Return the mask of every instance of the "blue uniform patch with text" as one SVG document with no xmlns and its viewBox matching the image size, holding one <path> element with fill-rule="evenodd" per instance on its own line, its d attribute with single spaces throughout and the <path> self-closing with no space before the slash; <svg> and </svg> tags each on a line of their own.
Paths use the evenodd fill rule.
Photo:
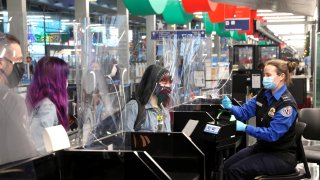
<svg viewBox="0 0 320 180">
<path fill-rule="evenodd" d="M 283 115 L 285 117 L 290 117 L 292 114 L 292 107 L 290 106 L 288 106 L 283 108 L 279 111 L 281 111 L 281 115 Z"/>
</svg>

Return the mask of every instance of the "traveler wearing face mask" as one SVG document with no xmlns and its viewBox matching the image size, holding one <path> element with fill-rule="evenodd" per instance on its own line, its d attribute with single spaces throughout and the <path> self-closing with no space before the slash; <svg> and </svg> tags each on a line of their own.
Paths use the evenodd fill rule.
<svg viewBox="0 0 320 180">
<path fill-rule="evenodd" d="M 23 57 L 19 40 L 15 37 L 9 34 L 0 33 L 0 107 L 0 166 L 4 164 L 28 158 L 33 157 L 37 155 L 34 146 L 32 142 L 28 124 L 28 113 L 23 98 L 11 89 L 17 86 L 22 77 L 24 70 Z"/>
<path fill-rule="evenodd" d="M 138 88 L 135 95 L 136 100 L 132 100 L 127 103 L 122 112 L 122 116 L 124 121 L 124 131 L 138 131 L 161 132 L 171 132 L 170 116 L 168 111 L 166 107 L 170 102 L 171 85 L 172 81 L 168 70 L 160 66 L 156 65 L 150 65 L 146 70 L 143 75 Z M 140 105 L 140 109 L 144 107 L 145 113 L 142 122 L 139 127 L 135 127 L 135 123 L 137 119 L 139 108 L 138 102 Z"/>
<path fill-rule="evenodd" d="M 232 105 L 230 99 L 226 96 L 222 101 L 223 107 L 230 110 L 236 116 L 236 130 L 244 132 L 251 136 L 255 137 L 257 141 L 254 145 L 244 148 L 225 161 L 224 166 L 224 179 L 228 180 L 241 179 L 252 179 L 256 176 L 264 174 L 271 175 L 275 175 L 286 174 L 294 172 L 297 163 L 296 156 L 296 146 L 294 138 L 295 134 L 295 123 L 297 116 L 297 105 L 294 98 L 286 87 L 291 83 L 291 74 L 296 66 L 295 62 L 289 62 L 281 60 L 270 60 L 265 63 L 263 82 L 263 89 L 252 99 L 241 106 L 241 107 Z M 256 126 L 248 125 L 242 123 L 254 116 L 256 117 Z"/>
</svg>

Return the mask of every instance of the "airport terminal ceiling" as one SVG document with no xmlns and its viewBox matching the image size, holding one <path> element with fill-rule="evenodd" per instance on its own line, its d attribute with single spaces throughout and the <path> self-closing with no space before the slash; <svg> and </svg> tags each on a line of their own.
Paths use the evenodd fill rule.
<svg viewBox="0 0 320 180">
<path fill-rule="evenodd" d="M 270 0 L 266 1 L 256 0 L 240 0 L 242 1 L 234 0 L 211 0 L 217 2 L 240 5 L 249 7 L 253 9 L 266 9 L 271 10 L 275 12 L 285 12 L 303 16 L 314 16 L 315 9 L 317 4 L 317 0 Z M 90 2 L 90 10 L 93 14 L 104 13 L 116 13 L 117 7 L 117 0 L 96 0 Z M 74 4 L 75 0 L 29 0 L 30 3 L 37 4 L 44 4 L 49 7 L 58 8 L 69 9 L 74 10 Z"/>
<path fill-rule="evenodd" d="M 230 4 L 234 4 L 242 6 L 246 6 L 251 8 L 254 9 L 268 9 L 277 12 L 283 12 L 292 13 L 296 15 L 298 15 L 313 16 L 317 4 L 317 0 L 269 0 L 265 1 L 259 0 L 240 0 L 242 1 L 236 0 L 212 0 L 213 2 L 217 2 Z"/>
<path fill-rule="evenodd" d="M 296 51 L 299 56 L 304 55 L 304 50 L 308 32 L 311 28 L 310 29 L 311 25 L 316 23 L 317 17 L 317 13 L 316 9 L 317 5 L 317 0 L 270 0 L 266 1 L 256 0 L 240 0 L 242 1 L 234 0 L 211 0 L 215 2 L 234 4 L 242 6 L 246 6 L 254 9 L 258 9 L 257 15 L 263 16 L 263 19 L 267 21 L 266 27 L 274 33 L 277 37 L 283 41 L 289 46 Z"/>
<path fill-rule="evenodd" d="M 38 11 L 39 11 L 39 7 L 47 12 L 57 12 L 66 13 L 70 12 L 70 14 L 74 15 L 74 13 L 75 5 L 74 7 L 75 0 L 27 0 L 28 6 L 31 10 Z M 91 17 L 96 16 L 100 16 L 107 15 L 111 16 L 117 14 L 117 0 L 98 0 L 94 1 L 90 1 L 90 6 L 89 10 L 90 10 Z M 129 18 L 130 26 L 145 26 L 146 20 L 145 22 L 145 18 L 137 16 L 130 16 Z"/>
<path fill-rule="evenodd" d="M 313 16 L 315 8 L 316 8 L 317 2 L 316 0 L 270 0 L 266 1 L 256 0 L 240 0 L 242 1 L 236 0 L 213 0 L 211 1 L 232 4 L 234 4 L 249 7 L 253 9 L 267 9 L 272 10 L 278 12 L 287 12 L 292 13 L 298 15 Z M 41 4 L 42 3 L 59 7 L 70 8 L 74 7 L 74 1 L 76 0 L 30 0 L 30 2 L 33 2 Z M 97 0 L 91 2 L 90 1 L 91 5 L 99 5 L 100 8 L 116 10 L 117 2 L 117 0 Z M 97 7 L 93 7 L 93 9 L 100 9 Z"/>
<path fill-rule="evenodd" d="M 278 37 L 299 52 L 303 53 L 306 36 L 308 32 L 308 25 L 313 23 L 316 21 L 308 19 L 309 16 L 312 19 L 315 14 L 317 4 L 317 0 L 270 0 L 266 1 L 256 0 L 211 0 L 217 2 L 240 5 L 249 7 L 253 9 L 258 9 L 258 16 L 259 14 L 259 10 L 270 11 L 268 12 L 261 11 L 261 14 L 267 14 L 264 19 L 268 21 L 267 26 Z M 70 12 L 70 19 L 73 16 L 75 0 L 27 0 L 28 6 L 31 11 L 36 11 L 57 12 L 66 13 Z M 113 15 L 117 13 L 117 0 L 97 0 L 93 1 L 90 1 L 90 13 L 92 16 L 109 15 Z M 130 16 L 130 26 L 144 27 L 146 22 L 144 17 L 136 16 Z M 2 0 L 3 7 L 6 3 L 6 0 Z M 278 16 L 277 17 L 276 13 L 284 13 Z"/>
</svg>

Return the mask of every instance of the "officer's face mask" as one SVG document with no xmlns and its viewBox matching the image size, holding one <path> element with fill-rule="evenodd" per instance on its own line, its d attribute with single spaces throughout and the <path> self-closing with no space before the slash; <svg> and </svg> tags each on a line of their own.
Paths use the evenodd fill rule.
<svg viewBox="0 0 320 180">
<path fill-rule="evenodd" d="M 276 89 L 276 88 L 278 85 L 279 84 L 274 82 L 274 77 L 263 77 L 263 82 L 262 82 L 265 89 L 269 89 L 272 90 Z"/>
<path fill-rule="evenodd" d="M 13 65 L 13 67 L 12 72 L 8 75 L 6 75 L 8 83 L 9 88 L 13 88 L 16 87 L 22 78 L 25 70 L 24 71 L 24 66 L 23 62 L 15 62 L 5 57 L 2 58 Z"/>
</svg>

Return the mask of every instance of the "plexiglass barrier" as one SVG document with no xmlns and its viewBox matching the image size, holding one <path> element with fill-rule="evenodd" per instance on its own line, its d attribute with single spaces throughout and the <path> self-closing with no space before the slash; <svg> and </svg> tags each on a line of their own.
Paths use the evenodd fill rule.
<svg viewBox="0 0 320 180">
<path fill-rule="evenodd" d="M 129 59 L 121 60 L 121 53 L 124 53 L 123 49 L 128 48 L 122 42 L 127 42 L 128 32 L 121 28 L 125 26 L 124 16 L 118 16 L 106 17 L 101 18 L 101 23 L 89 23 L 87 19 L 84 19 L 79 23 L 74 24 L 76 59 L 77 81 L 77 111 L 78 133 L 74 140 L 77 145 L 85 145 L 99 138 L 96 133 L 98 126 L 104 125 L 104 129 L 99 136 L 106 136 L 117 132 L 121 132 L 123 128 L 122 120 L 121 116 L 116 115 L 121 109 L 129 97 L 129 84 L 124 82 L 127 72 L 127 68 L 121 62 L 129 61 Z"/>
<path fill-rule="evenodd" d="M 77 110 L 79 131 L 76 143 L 85 146 L 89 145 L 94 141 L 106 136 L 123 131 L 123 114 L 119 113 L 129 98 L 130 94 L 126 92 L 134 91 L 137 84 L 137 78 L 142 76 L 144 68 L 140 67 L 144 63 L 135 63 L 135 70 L 139 71 L 138 76 L 134 76 L 130 78 L 129 82 L 124 83 L 124 78 L 127 77 L 128 70 L 123 67 L 130 67 L 121 64 L 118 62 L 128 62 L 130 59 L 122 59 L 123 49 L 127 48 L 128 43 L 123 45 L 121 42 L 127 42 L 128 32 L 121 28 L 124 24 L 124 17 L 118 16 L 105 18 L 101 24 L 88 24 L 86 20 L 76 23 L 74 28 L 76 49 L 77 75 L 78 108 Z M 159 40 L 155 43 L 162 46 L 162 57 L 156 63 L 161 65 L 168 69 L 172 77 L 172 82 L 171 103 L 168 108 L 189 102 L 200 96 L 203 97 L 206 90 L 206 97 L 213 98 L 220 98 L 222 94 L 231 94 L 229 63 L 228 61 L 214 61 L 211 54 L 212 48 L 212 41 L 211 37 L 205 37 L 198 35 L 177 37 L 177 32 L 175 35 Z M 129 88 L 129 84 L 134 87 Z"/>
<path fill-rule="evenodd" d="M 230 63 L 228 58 L 218 58 L 212 55 L 212 41 L 211 37 L 193 36 L 179 37 L 175 35 L 169 38 L 164 38 L 156 43 L 160 44 L 163 49 L 163 55 L 161 60 L 160 58 L 160 63 L 169 70 L 173 77 L 172 92 L 171 94 L 172 98 L 172 106 L 176 106 L 182 104 L 192 101 L 198 97 L 219 99 L 223 94 L 231 95 L 231 81 L 229 81 L 231 77 L 230 68 Z"/>
<path fill-rule="evenodd" d="M 70 60 L 72 71 L 72 80 L 75 84 L 76 93 L 70 99 L 77 101 L 69 109 L 75 117 L 77 122 L 78 127 L 76 131 L 69 132 L 72 146 L 85 146 L 105 136 L 109 136 L 123 132 L 123 119 L 119 112 L 130 98 L 131 83 L 136 81 L 128 76 L 130 55 L 128 50 L 129 38 L 129 30 L 125 29 L 127 21 L 125 16 L 105 16 L 100 18 L 99 23 L 90 22 L 89 18 L 73 22 L 74 54 Z M 211 89 L 213 97 L 221 94 L 221 90 L 230 78 L 229 69 L 229 62 L 217 62 L 213 61 L 211 53 L 211 37 L 206 38 L 199 36 L 185 37 L 181 38 L 175 36 L 163 39 L 157 43 L 162 44 L 163 50 L 163 57 L 158 63 L 168 69 L 173 78 L 172 91 L 171 95 L 172 99 L 171 107 L 189 102 L 197 96 L 203 95 L 203 89 Z M 14 18 L 6 17 L 6 21 L 3 28 L 8 32 L 12 29 L 17 29 L 12 27 L 10 22 L 14 21 Z M 211 81 L 214 83 L 208 85 Z"/>
<path fill-rule="evenodd" d="M 205 66 L 204 61 L 207 56 L 206 51 L 206 43 L 204 38 L 198 37 L 185 38 L 179 39 L 175 36 L 172 38 L 163 39 L 163 63 L 165 68 L 169 69 L 173 77 L 172 94 L 172 106 L 178 105 L 191 100 L 195 96 L 200 94 L 200 89 L 205 86 Z"/>
<path fill-rule="evenodd" d="M 14 11 L 9 13 L 3 13 L 2 16 L 0 39 L 0 59 L 1 63 L 0 74 L 1 78 L 0 83 L 0 94 L 1 100 L 0 102 L 1 106 L 0 115 L 1 119 L 0 132 L 0 174 L 3 165 L 9 164 L 20 160 L 30 158 L 38 155 L 35 148 L 30 131 L 30 123 L 27 109 L 23 95 L 17 94 L 21 92 L 25 93 L 25 87 L 22 87 L 21 81 L 27 76 L 25 69 L 26 64 L 23 48 L 25 47 L 25 43 L 23 43 L 22 28 L 23 26 L 21 18 L 21 13 L 15 12 Z M 17 41 L 21 41 L 19 46 Z M 10 36 L 15 34 L 15 37 Z M 24 22 L 25 26 L 26 22 Z"/>
</svg>

